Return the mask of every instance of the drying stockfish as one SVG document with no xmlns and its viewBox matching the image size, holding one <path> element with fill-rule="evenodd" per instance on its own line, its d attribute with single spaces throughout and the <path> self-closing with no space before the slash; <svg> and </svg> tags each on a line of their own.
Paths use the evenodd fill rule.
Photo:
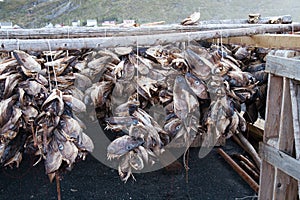
<svg viewBox="0 0 300 200">
<path fill-rule="evenodd" d="M 193 25 L 195 24 L 199 21 L 200 17 L 200 12 L 195 12 L 193 13 L 189 16 L 181 21 L 181 25 Z"/>
<path fill-rule="evenodd" d="M 85 113 L 92 121 L 98 119 L 102 127 L 118 134 L 107 148 L 107 157 L 119 161 L 118 171 L 122 180 L 127 181 L 134 171 L 142 170 L 146 165 L 153 165 L 166 148 L 177 147 L 189 147 L 196 136 L 201 136 L 202 147 L 207 147 L 225 144 L 226 139 L 237 133 L 246 132 L 246 121 L 253 123 L 259 116 L 264 117 L 265 100 L 267 77 L 264 71 L 264 58 L 268 51 L 264 49 L 235 46 L 215 46 L 203 47 L 195 42 L 191 42 L 184 50 L 179 46 L 171 45 L 135 48 L 129 47 L 119 47 L 115 49 L 95 50 L 42 52 L 29 54 L 21 51 L 13 51 L 13 57 L 5 59 L 0 63 L 0 83 L 1 87 L 0 116 L 1 133 L 0 138 L 0 162 L 4 165 L 19 165 L 24 151 L 33 153 L 45 161 L 46 174 L 52 175 L 60 170 L 73 165 L 78 158 L 84 158 L 87 152 L 93 151 L 93 142 L 84 132 L 85 127 L 79 118 Z M 188 20 L 196 24 L 198 14 Z M 151 110 L 159 106 L 159 110 Z"/>
<path fill-rule="evenodd" d="M 67 56 L 62 52 L 43 53 L 32 56 L 25 52 L 17 50 L 11 53 L 13 57 L 3 60 L 0 66 L 0 83 L 1 87 L 0 96 L 0 108 L 1 106 L 0 121 L 1 130 L 0 137 L 0 163 L 5 166 L 19 166 L 24 152 L 30 152 L 40 157 L 39 161 L 44 160 L 46 172 L 51 181 L 57 171 L 72 167 L 77 159 L 84 159 L 87 153 L 93 150 L 93 142 L 84 132 L 84 124 L 75 116 L 81 113 L 86 112 L 85 105 L 81 99 L 74 95 L 69 87 L 73 85 L 76 77 L 73 73 L 73 68 L 71 64 L 76 58 L 73 56 Z"/>
<path fill-rule="evenodd" d="M 95 99 L 90 101 L 100 112 L 98 116 L 100 121 L 106 128 L 124 135 L 111 142 L 107 149 L 107 155 L 109 159 L 119 159 L 119 174 L 122 180 L 127 181 L 134 170 L 142 170 L 146 164 L 152 164 L 156 162 L 158 156 L 164 152 L 165 148 L 174 147 L 188 147 L 196 136 L 200 135 L 202 139 L 202 146 L 206 147 L 225 144 L 226 139 L 237 133 L 246 131 L 246 121 L 254 122 L 259 114 L 263 116 L 260 110 L 264 107 L 266 82 L 263 59 L 266 54 L 259 53 L 260 49 L 246 49 L 234 46 L 220 47 L 213 45 L 209 48 L 202 47 L 197 44 L 191 44 L 184 51 L 174 45 L 159 46 L 139 49 L 138 52 L 130 52 L 118 56 L 122 61 L 106 63 L 105 68 L 99 82 L 93 84 L 91 91 L 87 90 L 85 94 L 87 99 Z M 162 106 L 161 114 L 165 116 L 163 120 L 154 113 L 150 116 L 152 106 Z M 243 117 L 241 113 L 243 105 L 247 106 Z M 257 107 L 256 111 L 251 110 L 253 106 Z M 127 93 L 127 98 L 123 95 Z"/>
</svg>

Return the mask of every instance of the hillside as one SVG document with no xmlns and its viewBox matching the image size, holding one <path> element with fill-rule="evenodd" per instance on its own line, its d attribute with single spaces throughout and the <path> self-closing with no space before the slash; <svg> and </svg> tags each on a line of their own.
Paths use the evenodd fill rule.
<svg viewBox="0 0 300 200">
<path fill-rule="evenodd" d="M 124 19 L 133 19 L 140 23 L 159 21 L 166 21 L 166 23 L 177 23 L 185 17 L 195 11 L 201 10 L 201 20 L 217 19 L 240 18 L 247 18 L 248 13 L 261 13 L 262 16 L 274 16 L 278 15 L 291 14 L 295 22 L 300 20 L 299 12 L 300 8 L 300 2 L 297 0 L 286 0 L 284 4 L 279 0 L 267 0 L 263 1 L 257 0 L 246 0 L 242 1 L 236 0 L 181 0 L 177 1 L 169 0 L 160 1 L 154 0 L 101 0 L 33 0 L 3 0 L 0 4 L 0 21 L 10 21 L 25 28 L 43 27 L 49 23 L 71 25 L 71 21 L 78 20 L 85 23 L 87 19 L 97 19 L 99 24 L 105 20 L 115 20 L 120 23 Z"/>
</svg>

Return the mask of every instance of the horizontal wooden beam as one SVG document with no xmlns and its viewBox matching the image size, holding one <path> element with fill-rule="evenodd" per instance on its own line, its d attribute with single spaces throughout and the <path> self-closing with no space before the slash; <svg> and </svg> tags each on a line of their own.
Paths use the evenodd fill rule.
<svg viewBox="0 0 300 200">
<path fill-rule="evenodd" d="M 248 36 L 236 37 L 232 37 L 223 39 L 223 43 L 226 44 L 237 44 L 245 46 L 261 47 L 265 48 L 284 49 L 289 49 L 300 50 L 300 35 L 296 34 L 261 34 L 257 35 Z"/>
<path fill-rule="evenodd" d="M 275 167 L 279 168 L 280 170 L 298 180 L 300 180 L 300 160 L 298 160 L 279 150 L 263 143 L 260 143 L 260 147 L 259 150 L 261 158 L 271 164 Z"/>
<path fill-rule="evenodd" d="M 189 26 L 185 26 L 177 24 L 171 24 L 167 25 L 154 25 L 150 26 L 130 27 L 73 27 L 51 28 L 27 29 L 0 29 L 0 39 L 41 39 L 45 38 L 47 39 L 70 38 L 97 37 L 127 36 L 129 35 L 133 36 L 138 35 L 157 34 L 187 32 L 209 30 L 222 29 L 245 28 L 261 26 L 265 26 L 260 24 L 201 24 Z"/>
<path fill-rule="evenodd" d="M 132 35 L 112 37 L 79 38 L 51 39 L 4 39 L 0 40 L 0 51 L 10 51 L 18 49 L 22 50 L 37 51 L 53 50 L 68 49 L 68 50 L 75 49 L 94 49 L 115 47 L 126 46 L 151 46 L 162 45 L 170 43 L 181 42 L 188 42 L 194 40 L 204 40 L 212 38 L 222 38 L 246 35 L 250 35 L 259 34 L 267 32 L 271 33 L 278 32 L 285 32 L 290 31 L 294 29 L 300 30 L 300 24 L 295 25 L 287 24 L 269 24 L 263 26 L 246 28 L 234 29 L 226 29 L 203 31 L 185 32 L 177 33 L 155 34 L 142 35 L 132 36 Z"/>
<path fill-rule="evenodd" d="M 278 76 L 281 76 L 300 81 L 300 60 L 295 59 L 291 58 L 286 58 L 277 56 L 269 55 L 267 57 L 266 67 L 265 71 Z"/>
<path fill-rule="evenodd" d="M 257 24 L 267 24 L 271 22 L 271 21 L 278 20 L 285 24 L 292 23 L 292 16 L 290 15 L 285 15 L 281 16 L 275 16 L 259 17 Z M 233 24 L 248 23 L 248 19 L 227 19 L 223 20 L 214 20 L 202 21 L 199 23 L 206 24 Z"/>
<path fill-rule="evenodd" d="M 153 34 L 179 32 L 184 32 L 205 30 L 220 29 L 245 28 L 249 27 L 260 26 L 270 23 L 270 20 L 281 19 L 281 24 L 288 24 L 292 23 L 292 19 L 291 15 L 282 15 L 284 16 L 268 17 L 261 17 L 256 24 L 249 24 L 247 19 L 235 19 L 215 20 L 201 21 L 197 24 L 189 26 L 185 26 L 178 24 L 168 24 L 162 25 L 158 22 L 143 24 L 137 27 L 127 27 L 121 24 L 115 26 L 89 27 L 73 27 L 51 28 L 27 29 L 0 29 L 0 39 L 20 39 L 57 38 L 71 38 L 75 37 L 79 38 L 84 37 L 104 37 L 128 35 L 143 35 L 151 33 Z"/>
</svg>

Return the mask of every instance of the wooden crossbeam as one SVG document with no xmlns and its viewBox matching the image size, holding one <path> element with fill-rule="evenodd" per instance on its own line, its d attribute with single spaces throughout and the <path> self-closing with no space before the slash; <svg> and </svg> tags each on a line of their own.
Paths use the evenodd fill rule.
<svg viewBox="0 0 300 200">
<path fill-rule="evenodd" d="M 103 37 L 124 36 L 146 35 L 149 34 L 175 33 L 198 31 L 222 29 L 247 28 L 253 27 L 264 26 L 268 27 L 271 25 L 253 24 L 201 24 L 189 26 L 185 26 L 177 24 L 170 24 L 166 25 L 155 25 L 151 26 L 129 27 L 73 27 L 51 28 L 25 29 L 0 29 L 0 39 L 41 39 L 45 38 L 48 39 L 71 38 Z"/>
<path fill-rule="evenodd" d="M 265 48 L 284 49 L 289 49 L 300 50 L 300 35 L 298 34 L 260 34 L 258 35 L 246 36 L 236 37 L 224 38 L 223 41 L 224 44 L 236 44 L 246 46 L 261 47 Z"/>
<path fill-rule="evenodd" d="M 127 36 L 107 37 L 83 38 L 75 38 L 53 39 L 27 39 L 29 40 L 21 39 L 0 39 L 0 51 L 12 51 L 18 49 L 22 50 L 35 51 L 43 51 L 51 49 L 52 50 L 59 50 L 63 49 L 67 50 L 76 49 L 94 49 L 115 47 L 124 46 L 151 46 L 162 45 L 170 43 L 183 42 L 188 42 L 194 40 L 207 40 L 205 39 L 232 37 L 246 35 L 252 35 L 259 34 L 267 32 L 271 33 L 278 32 L 284 32 L 291 31 L 293 27 L 300 30 L 300 23 L 297 26 L 289 24 L 268 24 L 268 26 L 262 26 L 246 28 L 232 29 L 227 29 L 203 31 L 183 32 L 177 33 L 155 34 L 151 34 L 151 32 L 146 35 L 136 35 L 128 34 Z"/>
<path fill-rule="evenodd" d="M 201 21 L 196 24 L 188 26 L 184 26 L 179 24 L 163 24 L 162 26 L 163 21 L 144 24 L 136 27 L 127 27 L 121 24 L 115 26 L 107 27 L 104 26 L 100 27 L 73 27 L 51 28 L 23 29 L 0 29 L 0 39 L 25 39 L 52 38 L 95 37 L 104 37 L 128 35 L 143 35 L 151 33 L 152 34 L 182 32 L 198 31 L 203 30 L 222 29 L 245 28 L 253 27 L 258 26 L 277 26 L 282 24 L 269 24 L 271 20 L 278 19 L 283 24 L 292 24 L 292 19 L 291 15 L 284 15 L 282 16 L 260 17 L 256 24 L 249 24 L 247 19 L 235 19 L 215 20 Z"/>
<path fill-rule="evenodd" d="M 263 143 L 260 143 L 260 154 L 261 158 L 279 169 L 290 176 L 294 177 L 295 179 L 300 180 L 300 161 L 281 151 L 275 148 L 270 146 Z"/>
<path fill-rule="evenodd" d="M 294 79 L 300 81 L 300 60 L 298 60 L 290 58 L 286 58 L 270 55 L 268 55 L 267 58 L 266 68 L 265 71 L 273 74 L 279 76 L 288 77 L 286 78 Z"/>
</svg>

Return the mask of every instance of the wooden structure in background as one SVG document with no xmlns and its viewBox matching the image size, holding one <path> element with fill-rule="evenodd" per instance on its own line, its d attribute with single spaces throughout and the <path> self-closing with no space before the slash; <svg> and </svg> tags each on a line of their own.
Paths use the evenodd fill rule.
<svg viewBox="0 0 300 200">
<path fill-rule="evenodd" d="M 260 182 L 259 199 L 263 200 L 268 199 L 283 199 L 287 200 L 292 199 L 299 199 L 298 193 L 300 192 L 298 183 L 300 180 L 300 129 L 299 125 L 300 121 L 300 60 L 275 56 L 268 56 L 267 59 L 266 70 L 269 74 L 268 92 L 267 99 L 267 106 L 264 137 L 263 136 L 263 141 L 260 145 L 260 155 L 262 159 Z"/>
</svg>

